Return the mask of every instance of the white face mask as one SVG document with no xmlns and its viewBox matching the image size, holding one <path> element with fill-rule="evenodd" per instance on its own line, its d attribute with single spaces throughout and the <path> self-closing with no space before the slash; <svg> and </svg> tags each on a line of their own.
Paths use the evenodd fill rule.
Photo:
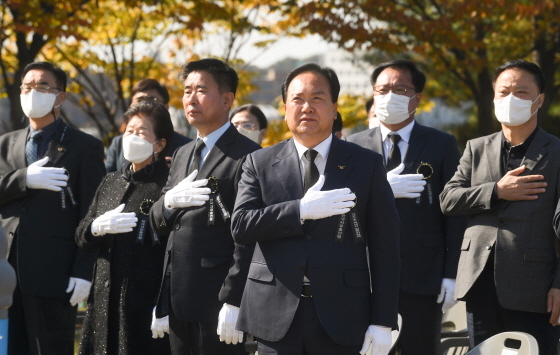
<svg viewBox="0 0 560 355">
<path fill-rule="evenodd" d="M 245 136 L 255 142 L 260 144 L 259 142 L 259 138 L 261 131 L 262 130 L 247 130 L 243 128 L 239 127 L 238 130 L 239 133 Z"/>
<path fill-rule="evenodd" d="M 411 112 L 408 112 L 409 101 L 417 95 L 410 98 L 408 96 L 395 94 L 391 92 L 385 95 L 377 95 L 374 99 L 374 111 L 378 119 L 383 122 L 389 124 L 397 124 L 406 120 L 410 115 L 416 111 L 416 109 Z"/>
<path fill-rule="evenodd" d="M 535 101 L 527 100 L 518 98 L 510 93 L 507 97 L 499 99 L 494 99 L 495 114 L 499 122 L 509 126 L 517 126 L 526 123 L 538 109 L 531 113 L 531 107 L 533 103 L 537 101 L 540 96 L 540 93 Z"/>
<path fill-rule="evenodd" d="M 50 113 L 53 108 L 56 97 L 59 94 L 47 93 L 42 93 L 33 89 L 28 93 L 20 95 L 21 105 L 23 111 L 26 116 L 30 118 L 40 118 L 45 116 Z"/>
<path fill-rule="evenodd" d="M 159 140 L 153 143 L 151 143 L 140 137 L 133 134 L 123 137 L 122 143 L 123 147 L 123 152 L 125 159 L 133 163 L 140 163 L 145 161 L 154 153 L 153 148 L 153 144 L 157 143 Z"/>
</svg>

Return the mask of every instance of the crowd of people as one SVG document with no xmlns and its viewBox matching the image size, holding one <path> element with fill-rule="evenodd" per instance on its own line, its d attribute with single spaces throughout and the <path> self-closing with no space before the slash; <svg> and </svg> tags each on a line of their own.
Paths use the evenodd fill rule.
<svg viewBox="0 0 560 355">
<path fill-rule="evenodd" d="M 337 102 L 340 86 L 335 70 L 312 63 L 295 68 L 285 79 L 281 89 L 287 126 L 294 137 L 266 148 L 260 146 L 267 132 L 267 118 L 255 104 L 233 108 L 238 82 L 236 70 L 220 60 L 209 58 L 186 63 L 182 72 L 185 117 L 198 133 L 194 141 L 175 132 L 168 110 L 169 92 L 156 79 L 143 79 L 133 87 L 130 106 L 124 115 L 123 134 L 114 138 L 105 156 L 101 141 L 65 124 L 59 114 L 66 97 L 67 75 L 48 61 L 29 64 L 22 72 L 21 103 L 30 127 L 0 135 L 0 352 L 12 355 L 73 355 L 77 303 L 88 301 L 79 348 L 80 355 L 117 354 L 242 355 L 249 335 L 257 340 L 259 354 L 311 354 L 436 355 L 440 352 L 442 312 L 465 300 L 471 348 L 503 331 L 522 331 L 535 336 L 542 354 L 557 354 L 560 332 L 560 273 L 556 246 L 560 232 L 560 158 L 560 140 L 537 126 L 537 113 L 544 100 L 545 78 L 536 64 L 514 59 L 496 69 L 493 80 L 495 113 L 502 131 L 469 141 L 462 157 L 455 136 L 417 123 L 415 117 L 427 77 L 411 60 L 396 60 L 378 65 L 371 75 L 373 94 L 367 106 L 370 129 L 343 138 Z M 399 329 L 399 342 L 392 344 L 391 331 Z"/>
</svg>

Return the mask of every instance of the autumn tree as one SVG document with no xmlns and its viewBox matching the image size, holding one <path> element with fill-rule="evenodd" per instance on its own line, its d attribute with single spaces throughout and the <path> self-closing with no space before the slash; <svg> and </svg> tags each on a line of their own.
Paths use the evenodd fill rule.
<svg viewBox="0 0 560 355">
<path fill-rule="evenodd" d="M 557 71 L 559 5 L 547 0 L 529 2 L 523 0 L 513 1 L 497 0 L 466 1 L 456 0 L 443 1 L 433 0 L 319 0 L 303 2 L 290 0 L 285 3 L 285 11 L 292 19 L 299 18 L 298 28 L 304 32 L 317 33 L 347 49 L 380 50 L 394 57 L 404 53 L 412 53 L 432 80 L 441 82 L 432 86 L 435 95 L 451 101 L 471 100 L 475 102 L 479 136 L 495 132 L 495 121 L 493 117 L 493 93 L 491 82 L 493 69 L 509 60 L 519 58 L 530 58 L 532 52 L 538 53 L 536 61 L 552 79 Z M 553 100 L 558 88 L 546 93 L 548 104 Z M 539 114 L 543 118 L 548 110 L 544 107 Z"/>
</svg>

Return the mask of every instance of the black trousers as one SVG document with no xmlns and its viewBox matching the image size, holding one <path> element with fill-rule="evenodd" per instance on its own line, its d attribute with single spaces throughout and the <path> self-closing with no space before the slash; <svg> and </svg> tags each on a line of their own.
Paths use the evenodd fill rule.
<svg viewBox="0 0 560 355">
<path fill-rule="evenodd" d="M 507 309 L 501 306 L 497 296 L 494 279 L 494 253 L 492 252 L 483 271 L 465 297 L 470 344 L 472 348 L 496 334 L 508 331 L 518 331 L 530 334 L 537 339 L 540 354 L 556 354 L 560 336 L 560 326 L 553 327 L 549 322 L 550 314 L 529 312 Z"/>
<path fill-rule="evenodd" d="M 437 304 L 437 295 L 413 295 L 400 290 L 399 295 L 399 313 L 402 318 L 402 325 L 397 346 L 400 355 L 431 355 L 440 353 L 441 336 L 442 304 Z"/>
<path fill-rule="evenodd" d="M 77 306 L 71 306 L 67 298 L 43 297 L 37 297 L 23 294 L 18 286 L 14 292 L 13 303 L 9 310 L 8 355 L 74 355 L 74 340 Z"/>
<path fill-rule="evenodd" d="M 286 334 L 281 340 L 274 342 L 258 339 L 258 351 L 259 355 L 301 355 L 305 354 L 312 355 L 332 354 L 343 355 L 358 355 L 362 345 L 353 347 L 343 346 L 336 343 L 330 339 L 322 326 L 315 310 L 312 297 L 302 297 L 299 304 L 292 322 Z"/>
<path fill-rule="evenodd" d="M 171 308 L 169 316 L 171 355 L 246 355 L 244 343 L 234 345 L 221 342 L 217 333 L 217 323 L 188 322 L 184 322 L 175 317 Z"/>
</svg>

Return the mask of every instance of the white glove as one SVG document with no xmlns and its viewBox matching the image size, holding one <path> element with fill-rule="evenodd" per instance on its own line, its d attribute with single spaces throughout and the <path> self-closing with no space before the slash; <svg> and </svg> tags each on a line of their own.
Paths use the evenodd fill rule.
<svg viewBox="0 0 560 355">
<path fill-rule="evenodd" d="M 354 206 L 356 196 L 348 188 L 338 189 L 327 191 L 320 191 L 325 181 L 324 175 L 321 175 L 318 180 L 313 186 L 309 188 L 305 195 L 300 201 L 299 207 L 300 213 L 300 219 L 304 220 L 313 219 L 320 219 L 329 217 L 334 215 L 338 215 L 346 213 Z"/>
<path fill-rule="evenodd" d="M 392 170 L 387 173 L 387 179 L 392 189 L 395 198 L 417 198 L 424 189 L 426 182 L 423 178 L 423 174 L 412 174 L 398 175 L 403 171 L 405 166 L 402 162 L 399 166 Z"/>
<path fill-rule="evenodd" d="M 164 333 L 168 333 L 169 335 L 169 316 L 166 316 L 162 318 L 156 318 L 156 313 L 155 315 L 156 307 L 154 307 L 152 315 L 152 321 L 151 325 L 152 337 L 155 339 L 164 337 Z"/>
<path fill-rule="evenodd" d="M 454 279 L 444 278 L 442 281 L 440 294 L 438 296 L 437 303 L 443 302 L 442 308 L 442 312 L 445 312 L 453 307 L 453 306 L 459 302 L 455 300 L 454 301 L 455 285 L 456 283 Z"/>
<path fill-rule="evenodd" d="M 204 205 L 205 201 L 209 200 L 209 195 L 211 192 L 210 188 L 201 188 L 208 184 L 208 180 L 204 179 L 193 181 L 198 173 L 198 170 L 194 170 L 191 174 L 166 193 L 164 199 L 165 207 L 169 209 L 174 208 L 183 208 L 193 206 L 200 206 Z"/>
<path fill-rule="evenodd" d="M 26 182 L 26 186 L 31 189 L 44 189 L 54 191 L 61 191 L 61 187 L 67 186 L 68 175 L 67 176 L 64 168 L 43 167 L 49 160 L 49 156 L 47 156 L 29 165 L 27 169 Z"/>
<path fill-rule="evenodd" d="M 92 283 L 86 280 L 78 278 L 70 277 L 68 287 L 66 293 L 73 291 L 73 293 L 70 299 L 70 305 L 74 306 L 86 299 L 90 291 Z"/>
<path fill-rule="evenodd" d="M 237 321 L 239 314 L 239 308 L 225 303 L 224 304 L 219 313 L 217 332 L 221 341 L 227 344 L 233 344 L 242 343 L 243 339 L 243 332 L 235 329 Z"/>
<path fill-rule="evenodd" d="M 392 339 L 391 332 L 391 328 L 385 327 L 380 326 L 370 325 L 366 332 L 365 337 L 362 348 L 360 351 L 360 354 L 365 355 L 368 350 L 371 346 L 371 355 L 387 355 L 391 348 Z"/>
<path fill-rule="evenodd" d="M 101 236 L 108 233 L 113 234 L 123 233 L 132 231 L 136 225 L 138 220 L 134 212 L 126 213 L 122 213 L 122 212 L 126 204 L 121 204 L 116 208 L 103 214 L 92 222 L 91 229 L 92 234 L 96 236 Z"/>
</svg>

